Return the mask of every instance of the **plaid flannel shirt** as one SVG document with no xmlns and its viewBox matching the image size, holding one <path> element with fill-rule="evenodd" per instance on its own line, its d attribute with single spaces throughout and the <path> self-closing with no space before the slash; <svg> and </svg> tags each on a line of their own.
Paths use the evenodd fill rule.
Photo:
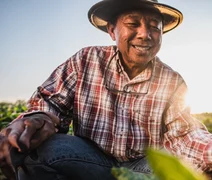
<svg viewBox="0 0 212 180">
<path fill-rule="evenodd" d="M 41 85 L 28 102 L 29 112 L 43 111 L 51 112 L 60 118 L 61 122 L 60 132 L 67 132 L 70 124 L 73 120 L 74 132 L 75 135 L 88 138 L 93 141 L 104 151 L 112 155 L 119 161 L 126 161 L 130 159 L 144 156 L 144 150 L 148 147 L 159 149 L 164 147 L 179 157 L 184 159 L 193 164 L 195 168 L 205 170 L 210 167 L 212 160 L 212 136 L 207 131 L 204 126 L 190 115 L 189 108 L 187 108 L 184 101 L 187 87 L 182 77 L 168 66 L 160 61 L 156 56 L 149 64 L 147 68 L 136 77 L 130 80 L 119 60 L 119 54 L 115 46 L 103 47 L 87 47 L 82 49 L 61 65 L 57 67 L 47 80 Z"/>
</svg>

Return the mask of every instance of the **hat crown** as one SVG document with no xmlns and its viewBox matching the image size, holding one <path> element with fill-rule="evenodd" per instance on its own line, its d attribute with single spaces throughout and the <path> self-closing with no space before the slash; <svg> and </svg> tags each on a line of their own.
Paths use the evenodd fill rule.
<svg viewBox="0 0 212 180">
<path fill-rule="evenodd" d="M 182 22 L 183 18 L 183 14 L 178 10 L 177 9 L 165 4 L 159 3 L 158 0 L 101 0 L 101 1 L 93 5 L 90 9 L 88 13 L 88 17 L 90 22 L 96 27 L 101 30 L 105 32 L 107 32 L 107 24 L 112 21 L 119 15 L 124 12 L 131 10 L 137 10 L 150 9 L 155 11 L 161 14 L 163 18 L 163 33 L 165 33 L 175 28 Z"/>
<path fill-rule="evenodd" d="M 144 1 L 155 2 L 159 2 L 156 0 L 142 0 L 140 1 Z"/>
<path fill-rule="evenodd" d="M 158 0 L 103 0 L 101 1 L 105 1 L 108 2 L 106 1 L 113 3 L 120 2 L 127 3 L 140 2 L 142 3 L 143 1 L 144 3 L 147 2 L 154 3 L 158 3 Z"/>
<path fill-rule="evenodd" d="M 156 2 L 157 4 L 158 0 L 113 0 L 116 1 L 126 1 L 130 2 L 134 1 L 138 1 L 143 2 L 141 1 L 147 2 L 145 1 L 152 2 Z M 107 1 L 112 1 L 110 0 L 104 0 Z"/>
</svg>

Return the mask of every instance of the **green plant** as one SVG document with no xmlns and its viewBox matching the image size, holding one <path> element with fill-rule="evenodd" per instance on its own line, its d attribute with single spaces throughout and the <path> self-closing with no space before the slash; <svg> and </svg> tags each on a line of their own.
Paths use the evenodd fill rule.
<svg viewBox="0 0 212 180">
<path fill-rule="evenodd" d="M 160 180 L 154 175 L 150 175 L 138 173 L 132 172 L 132 171 L 128 169 L 123 167 L 119 168 L 112 167 L 114 168 L 112 168 L 112 173 L 114 177 L 118 180 Z"/>
<path fill-rule="evenodd" d="M 206 177 L 199 173 L 194 171 L 193 170 L 192 168 L 188 166 L 183 163 L 177 158 L 172 155 L 171 155 L 166 152 L 149 149 L 147 152 L 147 154 L 148 160 L 154 172 L 160 180 L 206 180 Z"/>
<path fill-rule="evenodd" d="M 73 128 L 73 124 L 71 123 L 69 127 L 69 129 L 68 134 L 73 135 L 74 135 Z"/>
<path fill-rule="evenodd" d="M 201 113 L 199 114 L 193 114 L 193 116 L 204 124 L 205 124 L 205 125 L 210 133 L 212 133 L 212 113 Z"/>
<path fill-rule="evenodd" d="M 127 169 L 122 167 L 120 168 L 112 168 L 112 173 L 114 177 L 118 180 L 206 180 L 206 177 L 203 175 L 193 171 L 190 167 L 188 167 L 175 157 L 165 152 L 160 151 L 151 149 L 148 149 L 147 152 L 148 161 L 152 168 L 154 172 L 154 175 L 138 174 L 135 173 Z"/>
<path fill-rule="evenodd" d="M 20 113 L 25 111 L 27 110 L 26 103 L 25 101 L 19 100 L 14 103 L 2 102 L 0 102 L 0 129 L 4 128 L 4 127 L 14 119 L 17 118 L 17 117 Z"/>
</svg>

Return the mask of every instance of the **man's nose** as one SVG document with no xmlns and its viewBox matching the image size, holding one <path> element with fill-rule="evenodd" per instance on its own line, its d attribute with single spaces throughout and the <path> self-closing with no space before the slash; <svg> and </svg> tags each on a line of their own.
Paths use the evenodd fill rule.
<svg viewBox="0 0 212 180">
<path fill-rule="evenodd" d="M 139 38 L 146 39 L 151 39 L 151 33 L 149 27 L 145 24 L 141 24 L 137 29 L 137 34 Z"/>
</svg>

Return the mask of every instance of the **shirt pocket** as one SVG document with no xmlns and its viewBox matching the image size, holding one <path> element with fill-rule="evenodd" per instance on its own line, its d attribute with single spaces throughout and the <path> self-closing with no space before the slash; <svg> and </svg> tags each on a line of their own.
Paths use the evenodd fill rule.
<svg viewBox="0 0 212 180">
<path fill-rule="evenodd" d="M 138 131 L 138 133 L 133 133 L 135 134 L 139 134 L 140 136 L 140 138 L 144 138 L 144 140 L 148 140 L 149 145 L 154 146 L 158 146 L 160 143 L 161 124 L 161 119 L 156 116 L 158 115 L 154 114 L 151 114 L 151 115 L 147 112 L 138 111 L 134 111 L 132 115 L 132 128 L 136 131 Z"/>
</svg>

